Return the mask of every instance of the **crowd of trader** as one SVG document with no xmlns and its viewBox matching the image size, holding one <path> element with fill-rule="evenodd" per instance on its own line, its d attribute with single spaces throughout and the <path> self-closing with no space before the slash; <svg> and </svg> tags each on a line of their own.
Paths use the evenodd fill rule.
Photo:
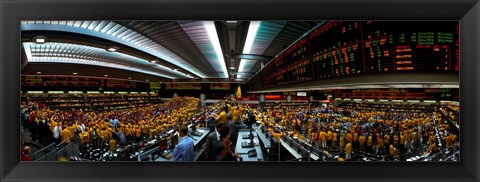
<svg viewBox="0 0 480 182">
<path fill-rule="evenodd" d="M 199 99 L 191 97 L 174 97 L 165 103 L 114 111 L 95 111 L 75 110 L 71 112 L 52 110 L 39 103 L 30 102 L 22 104 L 22 124 L 31 131 L 32 140 L 38 140 L 43 144 L 45 139 L 52 139 L 58 143 L 68 144 L 74 135 L 78 136 L 79 143 L 90 147 L 103 148 L 107 146 L 112 150 L 127 143 L 138 141 L 145 138 L 153 138 L 163 131 L 172 129 L 175 125 L 180 126 L 179 132 L 185 132 L 184 126 L 194 120 L 206 127 L 214 125 L 215 131 L 209 134 L 205 146 L 205 160 L 236 160 L 238 155 L 234 154 L 236 138 L 236 126 L 244 124 L 251 124 L 258 121 L 267 127 L 277 126 L 283 129 L 283 135 L 289 135 L 306 141 L 323 150 L 338 150 L 345 155 L 345 160 L 351 160 L 353 150 L 365 153 L 381 156 L 382 160 L 392 160 L 399 159 L 407 153 L 415 151 L 422 153 L 436 153 L 442 144 L 447 148 L 458 140 L 457 135 L 449 132 L 451 127 L 443 121 L 440 113 L 401 113 L 382 111 L 369 111 L 363 112 L 337 107 L 289 107 L 274 109 L 263 109 L 259 107 L 241 106 L 231 96 L 213 105 L 204 107 L 197 111 Z M 441 143 L 437 141 L 438 131 L 442 132 Z M 184 149 L 191 147 L 182 145 Z M 181 160 L 191 160 L 189 157 Z"/>
</svg>

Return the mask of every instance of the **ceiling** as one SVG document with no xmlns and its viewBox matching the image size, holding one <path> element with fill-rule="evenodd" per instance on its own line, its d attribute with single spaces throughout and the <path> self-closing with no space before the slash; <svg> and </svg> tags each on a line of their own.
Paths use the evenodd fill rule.
<svg viewBox="0 0 480 182">
<path fill-rule="evenodd" d="M 92 76 L 96 77 L 105 75 L 114 78 L 154 82 L 180 82 L 184 81 L 219 82 L 245 82 L 264 65 L 287 47 L 321 22 L 317 21 L 21 21 L 23 53 L 22 60 L 22 74 L 61 75 Z M 36 42 L 42 38 L 46 42 Z M 115 48 L 114 52 L 108 48 Z"/>
</svg>

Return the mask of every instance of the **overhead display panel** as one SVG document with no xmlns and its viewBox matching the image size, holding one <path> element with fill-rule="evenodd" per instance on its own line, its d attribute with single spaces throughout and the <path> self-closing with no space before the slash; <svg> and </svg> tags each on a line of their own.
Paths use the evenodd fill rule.
<svg viewBox="0 0 480 182">
<path fill-rule="evenodd" d="M 201 83 L 166 83 L 166 87 L 164 87 L 168 90 L 201 90 Z"/>
<path fill-rule="evenodd" d="M 250 90 L 256 90 L 274 87 L 294 83 L 343 77 L 363 74 L 412 72 L 419 73 L 459 73 L 459 26 L 458 21 L 330 21 L 324 23 L 297 41 L 279 55 L 251 79 L 248 84 Z M 265 84 L 257 83 L 261 81 Z"/>
<path fill-rule="evenodd" d="M 210 89 L 213 90 L 229 90 L 231 89 L 230 84 L 231 83 L 210 83 Z"/>
<path fill-rule="evenodd" d="M 46 86 L 44 87 L 52 86 L 73 87 L 99 87 L 103 86 L 105 80 L 101 79 L 84 77 L 77 77 L 55 76 L 45 76 L 25 75 L 27 76 L 23 76 L 25 80 L 22 86 Z"/>
</svg>

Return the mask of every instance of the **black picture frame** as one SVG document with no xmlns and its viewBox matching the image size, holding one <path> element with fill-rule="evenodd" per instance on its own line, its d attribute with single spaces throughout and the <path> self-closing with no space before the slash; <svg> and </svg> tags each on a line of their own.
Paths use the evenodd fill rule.
<svg viewBox="0 0 480 182">
<path fill-rule="evenodd" d="M 5 181 L 180 181 L 407 181 L 457 181 L 468 182 L 479 181 L 479 110 L 479 84 L 480 3 L 476 0 L 330 0 L 175 0 L 154 1 L 150 0 L 118 0 L 114 1 L 102 0 L 1 0 L 0 5 L 0 119 L 0 180 Z M 461 162 L 347 162 L 343 163 L 333 162 L 268 162 L 256 163 L 246 162 L 236 163 L 224 162 L 220 163 L 210 162 L 179 163 L 171 162 L 164 163 L 146 162 L 73 162 L 69 163 L 55 162 L 20 162 L 20 124 L 20 48 L 20 20 L 39 20 L 181 20 L 362 20 L 460 20 L 460 62 L 461 146 Z"/>
</svg>

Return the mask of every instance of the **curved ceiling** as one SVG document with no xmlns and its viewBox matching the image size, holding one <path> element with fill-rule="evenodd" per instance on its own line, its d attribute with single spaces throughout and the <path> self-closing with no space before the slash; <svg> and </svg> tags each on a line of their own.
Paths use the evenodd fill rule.
<svg viewBox="0 0 480 182">
<path fill-rule="evenodd" d="M 102 66 L 112 68 L 128 70 L 157 76 L 172 79 L 179 77 L 184 77 L 186 76 L 163 66 L 142 59 L 118 52 L 110 52 L 104 49 L 89 46 L 74 44 L 52 42 L 48 42 L 43 44 L 38 44 L 31 42 L 24 42 L 23 44 L 27 58 L 28 58 L 29 62 L 38 63 L 57 63 L 80 64 L 98 66 Z"/>
<path fill-rule="evenodd" d="M 236 81 L 243 82 L 260 69 L 261 63 L 265 64 L 273 57 L 320 22 L 308 21 L 304 22 L 272 21 L 251 22 L 247 21 L 21 21 L 23 50 L 27 61 L 33 63 L 85 65 L 118 69 L 154 76 L 172 81 L 207 81 L 211 80 L 227 82 Z M 85 42 L 56 39 L 61 33 L 69 33 L 85 38 Z M 31 39 L 35 36 L 42 36 L 42 34 L 48 36 L 45 43 L 36 43 Z M 114 46 L 121 49 L 111 53 L 105 49 L 110 46 Z M 88 42 L 87 37 L 103 40 L 94 44 Z M 28 71 L 34 71 L 36 67 L 30 66 Z M 135 50 L 135 54 L 125 49 Z M 143 77 L 138 80 L 145 80 Z"/>
</svg>

